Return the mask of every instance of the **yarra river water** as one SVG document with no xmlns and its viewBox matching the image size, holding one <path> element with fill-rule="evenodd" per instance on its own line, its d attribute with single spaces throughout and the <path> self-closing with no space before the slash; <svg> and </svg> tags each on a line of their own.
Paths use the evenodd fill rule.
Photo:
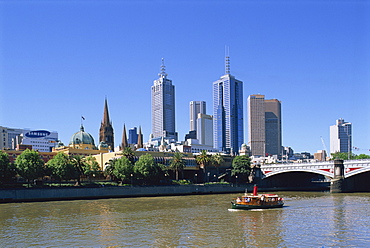
<svg viewBox="0 0 370 248">
<path fill-rule="evenodd" d="M 28 203 L 14 203 L 0 204 L 0 247 L 165 247 L 370 247 L 370 193 L 334 194 L 323 192 L 278 192 L 284 198 L 286 207 L 279 209 L 229 211 L 231 199 L 239 194 L 226 194 L 133 198 L 42 202 Z"/>
</svg>

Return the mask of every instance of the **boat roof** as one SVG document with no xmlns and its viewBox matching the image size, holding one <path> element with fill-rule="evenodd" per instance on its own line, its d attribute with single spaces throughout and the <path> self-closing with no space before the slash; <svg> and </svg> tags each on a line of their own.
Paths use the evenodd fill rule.
<svg viewBox="0 0 370 248">
<path fill-rule="evenodd" d="M 242 197 L 256 197 L 257 198 L 262 196 L 269 197 L 280 197 L 278 195 L 274 194 L 260 194 L 256 195 L 250 194 L 252 195 L 246 195 Z"/>
</svg>

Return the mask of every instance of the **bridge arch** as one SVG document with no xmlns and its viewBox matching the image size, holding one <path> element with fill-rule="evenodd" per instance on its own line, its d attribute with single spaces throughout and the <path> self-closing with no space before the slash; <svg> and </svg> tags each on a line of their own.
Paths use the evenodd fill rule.
<svg viewBox="0 0 370 248">
<path fill-rule="evenodd" d="M 263 178 L 267 178 L 276 175 L 284 173 L 297 172 L 305 172 L 322 175 L 326 177 L 330 177 L 331 178 L 333 177 L 333 173 L 329 172 L 330 171 L 325 171 L 317 169 L 303 168 L 294 168 L 293 170 L 291 169 L 287 169 L 275 170 L 268 173 L 265 173 L 265 177 Z"/>
<path fill-rule="evenodd" d="M 362 173 L 369 172 L 370 172 L 370 167 L 364 167 L 351 171 L 345 172 L 345 178 L 348 178 Z"/>
</svg>

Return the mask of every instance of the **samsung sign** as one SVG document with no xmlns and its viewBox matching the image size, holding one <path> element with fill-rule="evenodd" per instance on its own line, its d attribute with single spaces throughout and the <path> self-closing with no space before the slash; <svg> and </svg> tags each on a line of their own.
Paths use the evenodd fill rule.
<svg viewBox="0 0 370 248">
<path fill-rule="evenodd" d="M 39 130 L 35 131 L 31 131 L 26 133 L 25 136 L 31 138 L 37 138 L 46 137 L 50 135 L 50 132 L 45 130 Z"/>
</svg>

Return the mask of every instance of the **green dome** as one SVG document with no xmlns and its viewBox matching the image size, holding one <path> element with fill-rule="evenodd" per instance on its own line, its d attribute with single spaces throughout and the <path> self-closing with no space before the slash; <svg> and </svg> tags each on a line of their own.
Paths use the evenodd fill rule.
<svg viewBox="0 0 370 248">
<path fill-rule="evenodd" d="M 88 133 L 84 131 L 84 128 L 81 124 L 81 128 L 80 131 L 73 134 L 70 140 L 70 145 L 75 144 L 89 144 L 95 146 L 93 137 Z"/>
</svg>

